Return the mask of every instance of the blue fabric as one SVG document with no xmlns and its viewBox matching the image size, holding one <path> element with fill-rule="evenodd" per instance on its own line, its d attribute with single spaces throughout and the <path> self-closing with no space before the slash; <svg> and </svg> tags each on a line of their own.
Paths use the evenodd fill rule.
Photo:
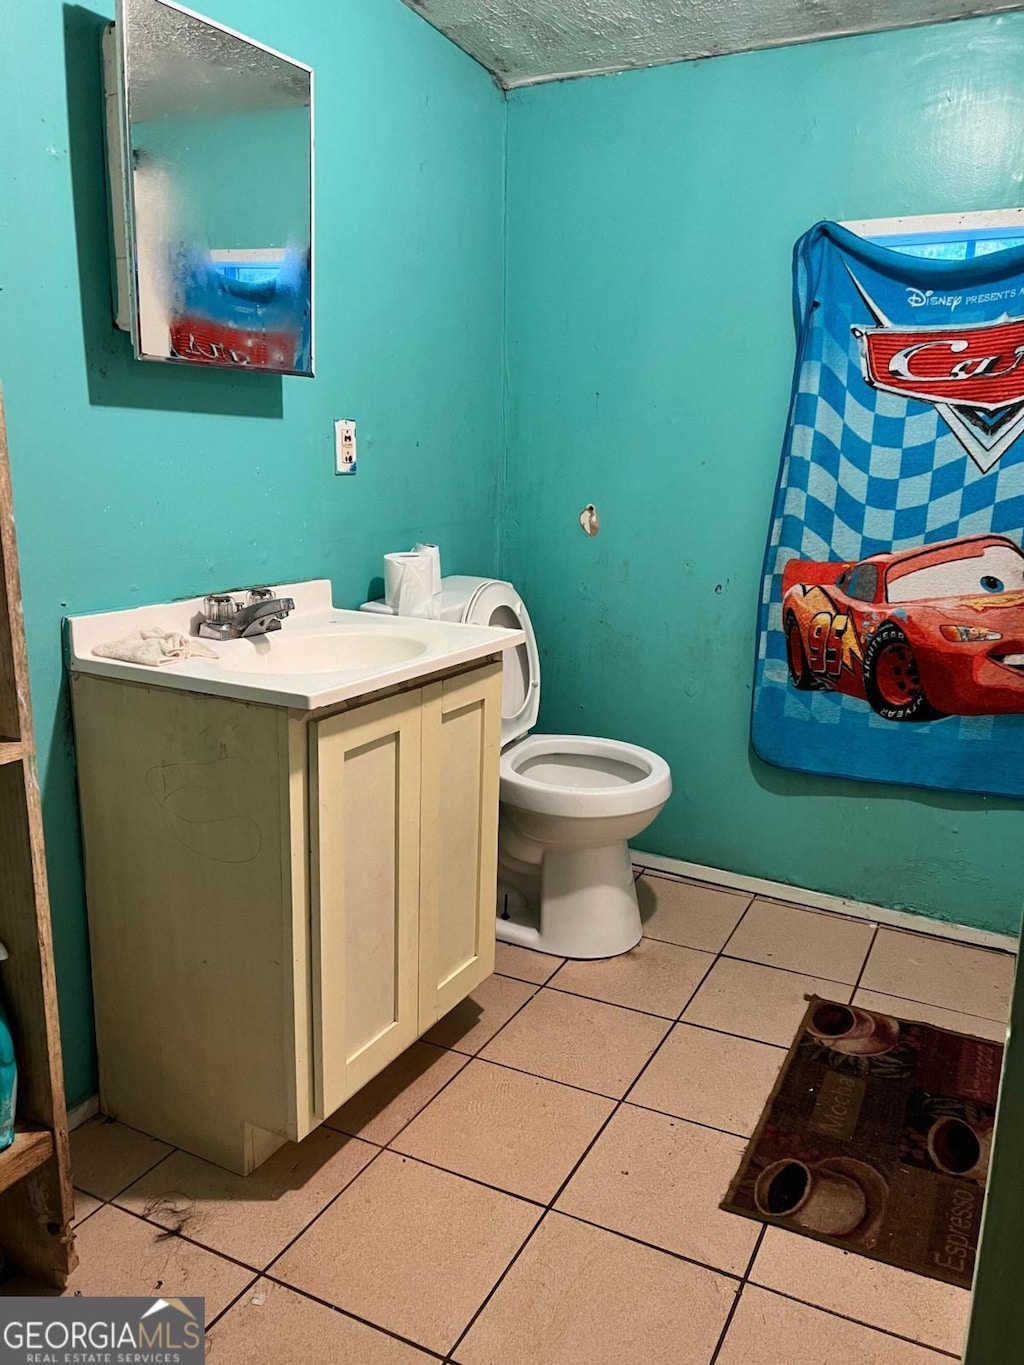
<svg viewBox="0 0 1024 1365">
<path fill-rule="evenodd" d="M 794 301 L 797 353 L 790 408 L 764 566 L 752 713 L 752 743 L 758 755 L 770 763 L 806 772 L 973 792 L 1024 797 L 1024 714 L 953 715 L 925 722 L 887 720 L 862 698 L 832 690 L 798 690 L 790 680 L 782 615 L 783 572 L 789 560 L 848 561 L 966 536 L 998 532 L 1020 545 L 1024 536 L 1024 434 L 1016 436 L 992 462 L 992 433 L 1024 431 L 1024 402 L 993 411 L 886 391 L 866 381 L 858 328 L 952 328 L 1024 317 L 1024 246 L 960 262 L 917 258 L 866 242 L 833 223 L 818 223 L 794 249 Z"/>
</svg>

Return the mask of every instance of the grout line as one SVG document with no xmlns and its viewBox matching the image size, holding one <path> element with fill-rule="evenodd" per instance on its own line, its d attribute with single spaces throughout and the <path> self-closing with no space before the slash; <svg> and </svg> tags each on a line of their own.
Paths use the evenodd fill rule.
<svg viewBox="0 0 1024 1365">
<path fill-rule="evenodd" d="M 858 989 L 859 989 L 866 970 L 879 936 L 879 927 L 876 926 L 856 980 L 851 997 L 851 1004 Z"/>
<path fill-rule="evenodd" d="M 752 1287 L 785 1300 L 880 1334 L 887 1337 L 920 1347 L 920 1348 L 957 1361 L 961 1361 L 961 1356 L 936 1346 L 848 1315 L 812 1303 L 753 1280 L 748 1280 Z M 918 1272 L 906 1272 L 914 1275 Z"/>
<path fill-rule="evenodd" d="M 274 1285 L 285 1289 L 335 1312 L 341 1316 L 355 1321 L 397 1341 L 412 1347 L 438 1361 L 444 1361 L 443 1355 L 434 1349 L 396 1332 L 358 1314 L 351 1310 L 344 1308 L 292 1283 L 273 1275 L 265 1271 L 261 1277 Z"/>
<path fill-rule="evenodd" d="M 718 956 L 724 955 L 730 943 L 737 933 L 745 921 L 756 899 L 756 896 L 751 896 L 735 924 L 718 951 Z"/>
<path fill-rule="evenodd" d="M 183 1149 L 173 1148 L 168 1152 L 162 1155 L 141 1173 L 133 1177 L 127 1184 L 122 1187 L 113 1195 L 103 1202 L 113 1204 L 137 1183 L 157 1169 L 158 1166 Z M 80 1186 L 84 1193 L 92 1193 Z"/>
<path fill-rule="evenodd" d="M 659 1244 L 648 1241 L 640 1237 L 595 1221 L 561 1208 L 556 1208 L 550 1211 L 584 1225 L 599 1230 L 626 1241 L 653 1250 L 680 1262 L 695 1266 L 736 1283 L 737 1287 L 741 1285 L 744 1277 L 742 1273 L 733 1272 L 700 1259 L 694 1256 L 685 1254 Z"/>
<path fill-rule="evenodd" d="M 404 1161 L 410 1161 L 448 1175 L 452 1177 L 530 1205 L 545 1212 L 549 1206 L 544 1201 L 508 1188 L 496 1185 L 476 1177 L 408 1152 L 388 1147 L 387 1151 L 392 1155 Z"/>
<path fill-rule="evenodd" d="M 855 989 L 850 982 L 783 967 L 774 963 L 766 963 L 753 959 L 729 954 L 723 950 L 719 956 L 727 961 L 740 962 L 750 965 L 801 977 L 807 980 L 842 986 L 846 989 Z"/>
<path fill-rule="evenodd" d="M 1007 1029 L 1009 1028 L 1009 1019 L 1001 1019 L 990 1016 L 976 1014 L 948 1004 L 939 1005 L 932 1001 L 925 1001 L 906 996 L 896 996 L 888 992 L 878 991 L 871 987 L 858 986 L 858 989 L 864 989 L 873 995 L 877 995 L 898 1002 L 915 1005 L 920 1005 L 962 1015 L 967 1018 L 974 1019 L 985 1023 L 996 1024 Z"/>
<path fill-rule="evenodd" d="M 553 984 L 544 988 L 572 998 L 584 999 L 613 1008 L 627 1010 L 643 1017 L 662 1021 L 666 1023 L 673 1024 L 678 1021 L 679 1015 L 660 1014 L 650 1010 L 643 1010 L 633 1006 L 627 1006 L 595 996 L 588 995 L 581 991 L 571 991 Z M 709 967 L 702 977 L 702 982 L 710 968 Z M 714 955 L 707 954 L 713 958 L 712 967 L 715 961 Z"/>
<path fill-rule="evenodd" d="M 711 1358 L 709 1365 L 716 1365 L 730 1330 L 741 1299 L 752 1272 L 767 1231 L 767 1225 L 762 1225 L 761 1231 L 758 1237 L 741 1280 L 737 1291 L 722 1328 L 721 1333 Z"/>
<path fill-rule="evenodd" d="M 204 1325 L 204 1353 L 206 1345 L 206 1336 L 213 1328 L 219 1322 L 251 1291 L 261 1278 L 258 1272 L 226 1305 Z"/>
</svg>

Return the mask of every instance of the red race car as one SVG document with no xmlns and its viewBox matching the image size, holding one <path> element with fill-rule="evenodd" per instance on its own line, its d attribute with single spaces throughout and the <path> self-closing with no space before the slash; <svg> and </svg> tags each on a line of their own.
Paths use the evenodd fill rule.
<svg viewBox="0 0 1024 1365">
<path fill-rule="evenodd" d="M 784 571 L 783 617 L 790 679 L 798 689 L 828 689 L 866 700 L 881 717 L 896 721 L 926 721 L 953 715 L 1024 713 L 1024 554 L 1015 543 L 1002 536 L 982 534 L 879 555 L 855 563 L 790 561 Z"/>
</svg>

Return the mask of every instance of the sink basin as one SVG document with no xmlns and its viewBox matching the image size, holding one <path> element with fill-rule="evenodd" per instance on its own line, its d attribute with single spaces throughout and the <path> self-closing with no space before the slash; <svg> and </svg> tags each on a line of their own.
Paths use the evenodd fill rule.
<svg viewBox="0 0 1024 1365">
<path fill-rule="evenodd" d="M 268 635 L 223 642 L 214 646 L 224 669 L 234 672 L 273 674 L 360 673 L 386 668 L 411 660 L 427 652 L 428 645 L 422 641 L 377 631 L 355 631 L 345 628 L 322 634 L 288 635 L 285 630 Z"/>
<path fill-rule="evenodd" d="M 329 579 L 275 585 L 274 596 L 293 598 L 294 609 L 278 632 L 237 640 L 207 640 L 216 657 L 194 655 L 153 667 L 109 655 L 107 642 L 129 640 L 152 630 L 196 636 L 206 599 L 198 597 L 67 619 L 70 670 L 149 686 L 164 687 L 305 711 L 319 710 L 440 675 L 482 659 L 494 658 L 524 641 L 522 631 L 431 619 L 389 616 L 335 608 Z"/>
</svg>

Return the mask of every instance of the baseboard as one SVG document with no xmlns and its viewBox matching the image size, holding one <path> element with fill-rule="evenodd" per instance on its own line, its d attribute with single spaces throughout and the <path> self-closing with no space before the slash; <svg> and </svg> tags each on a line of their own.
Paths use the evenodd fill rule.
<svg viewBox="0 0 1024 1365">
<path fill-rule="evenodd" d="M 68 1130 L 74 1130 L 99 1113 L 99 1098 L 97 1094 L 67 1112 Z"/>
<path fill-rule="evenodd" d="M 992 932 L 932 919 L 925 916 L 890 909 L 762 878 L 748 876 L 660 855 L 630 850 L 634 865 L 728 887 L 734 889 L 863 919 L 898 928 L 1014 954 L 1018 951 L 1019 937 Z"/>
</svg>

